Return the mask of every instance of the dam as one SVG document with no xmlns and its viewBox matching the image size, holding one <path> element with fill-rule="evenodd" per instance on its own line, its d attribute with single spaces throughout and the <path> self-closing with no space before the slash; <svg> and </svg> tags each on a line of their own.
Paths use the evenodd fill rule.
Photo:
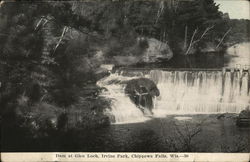
<svg viewBox="0 0 250 162">
<path fill-rule="evenodd" d="M 107 111 L 109 113 L 113 115 L 115 119 L 114 123 L 128 123 L 141 122 L 149 120 L 130 100 L 128 96 L 125 95 L 124 90 L 127 81 L 137 78 L 147 78 L 155 82 L 160 92 L 160 96 L 154 98 L 153 118 L 162 117 L 173 114 L 208 114 L 231 113 L 238 113 L 243 110 L 250 107 L 250 99 L 249 95 L 250 87 L 250 73 L 248 69 L 171 69 L 167 68 L 157 69 L 133 68 L 120 68 L 107 77 L 98 82 L 99 86 L 105 87 L 107 90 L 101 94 L 101 95 L 111 99 L 111 109 Z"/>
</svg>

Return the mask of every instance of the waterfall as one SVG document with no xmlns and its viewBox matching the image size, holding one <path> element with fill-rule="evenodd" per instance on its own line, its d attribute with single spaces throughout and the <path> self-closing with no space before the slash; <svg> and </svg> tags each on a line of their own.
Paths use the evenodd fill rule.
<svg viewBox="0 0 250 162">
<path fill-rule="evenodd" d="M 238 113 L 242 110 L 250 106 L 249 89 L 249 73 L 241 71 L 226 72 L 218 71 L 170 71 L 152 70 L 148 76 L 156 83 L 159 89 L 161 94 L 156 101 L 156 105 L 154 110 L 155 116 L 164 116 L 168 114 L 198 114 L 227 113 Z"/>
<path fill-rule="evenodd" d="M 111 99 L 111 110 L 107 109 L 107 113 L 113 115 L 115 118 L 115 124 L 132 123 L 143 122 L 149 119 L 143 115 L 142 111 L 137 108 L 131 101 L 129 97 L 124 93 L 124 89 L 126 85 L 126 81 L 136 78 L 137 77 L 127 77 L 120 75 L 117 73 L 113 74 L 112 73 L 109 77 L 101 79 L 97 84 L 101 87 L 105 87 L 106 89 L 101 95 Z"/>
<path fill-rule="evenodd" d="M 250 106 L 250 99 L 249 95 L 250 85 L 249 71 L 229 71 L 225 72 L 221 71 L 193 71 L 189 70 L 185 71 L 181 71 L 173 70 L 169 71 L 159 70 L 148 70 L 146 73 L 138 70 L 132 71 L 124 71 L 124 73 L 117 72 L 99 81 L 98 85 L 107 89 L 101 95 L 111 99 L 111 110 L 106 111 L 115 117 L 115 123 L 127 123 L 142 122 L 149 119 L 130 101 L 129 97 L 125 95 L 124 90 L 126 85 L 126 81 L 137 78 L 142 77 L 148 78 L 154 81 L 160 91 L 160 96 L 154 99 L 154 110 L 153 108 L 154 117 L 164 117 L 170 114 L 203 114 L 226 113 L 238 113 L 242 110 Z"/>
</svg>

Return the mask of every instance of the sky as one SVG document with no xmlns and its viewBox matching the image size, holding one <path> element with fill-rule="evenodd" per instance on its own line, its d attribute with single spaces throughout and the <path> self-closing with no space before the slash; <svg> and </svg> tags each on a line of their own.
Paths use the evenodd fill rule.
<svg viewBox="0 0 250 162">
<path fill-rule="evenodd" d="M 224 13 L 229 13 L 230 18 L 233 19 L 250 19 L 250 1 L 248 0 L 215 0 L 216 3 L 221 5 L 219 7 L 220 12 L 221 10 Z"/>
</svg>

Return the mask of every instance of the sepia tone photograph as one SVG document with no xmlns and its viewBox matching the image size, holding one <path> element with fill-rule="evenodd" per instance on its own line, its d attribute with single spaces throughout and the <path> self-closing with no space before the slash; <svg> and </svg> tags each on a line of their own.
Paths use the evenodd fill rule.
<svg viewBox="0 0 250 162">
<path fill-rule="evenodd" d="M 250 153 L 250 6 L 250 2 L 246 0 L 90 0 L 64 1 L 0 0 L 0 102 L 1 152 L 78 152 L 149 153 L 177 153 Z M 142 156 L 137 153 L 130 156 Z"/>
</svg>

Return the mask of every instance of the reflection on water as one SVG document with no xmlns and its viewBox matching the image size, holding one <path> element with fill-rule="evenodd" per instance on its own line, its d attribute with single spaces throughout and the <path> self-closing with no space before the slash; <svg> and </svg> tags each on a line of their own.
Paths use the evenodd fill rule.
<svg viewBox="0 0 250 162">
<path fill-rule="evenodd" d="M 162 60 L 161 62 L 155 63 L 150 63 L 144 64 L 146 63 L 140 63 L 130 67 L 145 68 L 223 68 L 224 66 L 224 62 L 227 61 L 224 57 L 225 53 L 225 51 L 219 51 L 221 52 L 209 53 L 196 53 L 198 54 L 183 56 L 185 55 L 176 55 L 170 60 L 166 61 Z"/>
</svg>

